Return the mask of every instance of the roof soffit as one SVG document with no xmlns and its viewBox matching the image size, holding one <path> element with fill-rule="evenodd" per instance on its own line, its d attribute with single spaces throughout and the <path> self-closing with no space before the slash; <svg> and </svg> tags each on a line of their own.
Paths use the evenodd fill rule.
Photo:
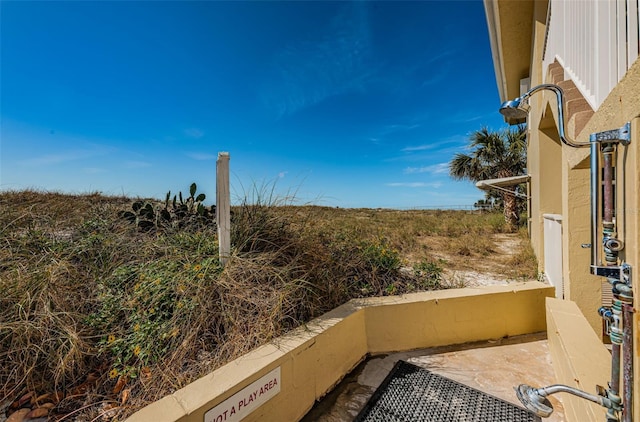
<svg viewBox="0 0 640 422">
<path fill-rule="evenodd" d="M 506 88 L 506 92 L 501 92 L 502 102 L 520 96 L 520 80 L 530 76 L 531 53 L 534 9 L 534 0 L 493 0 L 493 4 L 497 17 L 493 22 L 498 28 L 490 28 L 490 32 L 496 33 L 499 38 L 500 52 L 497 59 L 502 62 L 497 65 L 503 70 L 502 81 L 498 80 L 498 85 Z"/>
</svg>

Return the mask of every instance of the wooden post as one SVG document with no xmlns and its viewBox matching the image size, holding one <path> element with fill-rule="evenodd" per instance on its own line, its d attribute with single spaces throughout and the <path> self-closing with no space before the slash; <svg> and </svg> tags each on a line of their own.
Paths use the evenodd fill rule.
<svg viewBox="0 0 640 422">
<path fill-rule="evenodd" d="M 229 259 L 230 255 L 230 200 L 229 177 L 229 163 L 230 157 L 228 152 L 219 152 L 216 165 L 216 220 L 218 233 L 219 247 L 219 257 L 221 265 L 224 266 Z"/>
</svg>

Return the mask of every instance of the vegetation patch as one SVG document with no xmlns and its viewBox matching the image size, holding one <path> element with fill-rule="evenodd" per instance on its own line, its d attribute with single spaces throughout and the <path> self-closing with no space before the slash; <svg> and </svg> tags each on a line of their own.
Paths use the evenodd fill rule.
<svg viewBox="0 0 640 422">
<path fill-rule="evenodd" d="M 211 208 L 202 209 L 203 196 L 190 187 L 189 198 L 161 201 L 104 196 L 97 194 L 75 196 L 31 191 L 0 193 L 0 337 L 0 411 L 6 415 L 25 410 L 57 420 L 119 420 L 250 350 L 356 297 L 392 295 L 464 285 L 447 279 L 445 270 L 492 259 L 497 249 L 490 239 L 505 230 L 501 215 L 455 211 L 406 211 L 332 208 L 283 204 L 272 200 L 246 202 L 232 208 L 232 256 L 225 268 L 219 266 L 217 232 Z M 510 256 L 514 263 L 498 262 L 494 268 L 506 275 L 515 264 L 523 275 L 530 268 L 535 277 L 535 260 L 527 251 Z M 162 220 L 162 210 L 170 212 L 170 218 Z M 470 251 L 460 256 L 462 243 Z"/>
</svg>

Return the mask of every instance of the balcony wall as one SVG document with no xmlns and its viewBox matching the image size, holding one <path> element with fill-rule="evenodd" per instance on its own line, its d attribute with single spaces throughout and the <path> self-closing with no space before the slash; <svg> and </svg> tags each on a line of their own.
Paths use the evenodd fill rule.
<svg viewBox="0 0 640 422">
<path fill-rule="evenodd" d="M 127 421 L 181 421 L 229 422 L 238 420 L 251 421 L 296 421 L 303 417 L 319 399 L 332 389 L 337 383 L 368 355 L 493 339 L 537 332 L 545 331 L 545 298 L 554 296 L 554 287 L 537 282 L 529 282 L 503 286 L 457 289 L 419 293 L 402 296 L 354 300 L 324 315 L 286 336 L 277 339 L 235 360 L 132 415 Z"/>
<path fill-rule="evenodd" d="M 567 78 L 572 80 L 594 110 L 598 109 L 607 96 L 637 59 L 639 51 L 639 40 L 640 0 L 576 1 L 564 1 L 552 0 L 549 4 L 548 24 L 543 57 L 543 70 L 547 68 L 556 59 L 565 70 Z"/>
</svg>

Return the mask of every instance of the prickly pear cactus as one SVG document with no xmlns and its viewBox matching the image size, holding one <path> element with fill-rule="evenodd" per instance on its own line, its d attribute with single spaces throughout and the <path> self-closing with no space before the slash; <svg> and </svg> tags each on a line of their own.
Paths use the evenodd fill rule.
<svg viewBox="0 0 640 422">
<path fill-rule="evenodd" d="M 171 196 L 171 191 L 168 191 L 165 197 L 164 206 L 156 207 L 149 202 L 137 201 L 132 204 L 131 211 L 120 211 L 120 217 L 135 225 L 141 231 L 152 231 L 150 230 L 172 227 L 182 228 L 193 226 L 215 224 L 215 204 L 210 207 L 206 207 L 202 202 L 207 198 L 204 193 L 197 194 L 197 187 L 196 183 L 192 183 L 189 188 L 189 196 L 184 198 L 182 192 L 178 192 L 178 195 Z"/>
</svg>

